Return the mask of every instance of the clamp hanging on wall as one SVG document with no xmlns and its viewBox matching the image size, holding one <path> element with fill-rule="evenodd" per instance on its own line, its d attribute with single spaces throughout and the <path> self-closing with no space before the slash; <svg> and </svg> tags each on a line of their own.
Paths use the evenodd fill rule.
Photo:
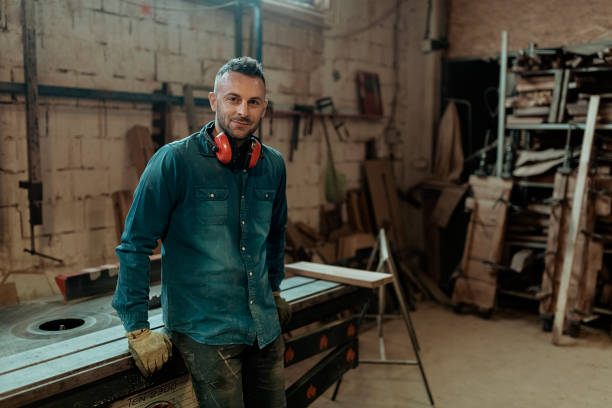
<svg viewBox="0 0 612 408">
<path fill-rule="evenodd" d="M 38 111 L 38 85 L 36 57 L 35 4 L 34 0 L 22 0 L 23 22 L 23 43 L 24 71 L 26 91 L 25 95 L 26 111 L 28 181 L 19 181 L 19 187 L 28 190 L 30 234 L 31 244 L 31 249 L 24 248 L 25 252 L 62 263 L 62 260 L 36 251 L 35 242 L 34 225 L 42 225 L 42 204 L 43 192 L 40 155 Z"/>
</svg>

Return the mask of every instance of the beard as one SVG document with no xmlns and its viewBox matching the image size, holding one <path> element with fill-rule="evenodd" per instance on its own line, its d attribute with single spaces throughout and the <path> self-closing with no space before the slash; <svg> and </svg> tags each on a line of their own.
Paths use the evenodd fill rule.
<svg viewBox="0 0 612 408">
<path fill-rule="evenodd" d="M 260 123 L 261 123 L 261 119 L 255 122 L 249 120 L 248 122 L 251 126 L 242 137 L 238 136 L 231 130 L 229 125 L 233 119 L 229 119 L 225 116 L 219 115 L 217 122 L 221 130 L 229 137 L 233 139 L 238 141 L 243 140 L 247 140 L 250 136 L 254 134 L 259 127 Z M 242 117 L 240 120 L 245 121 Z"/>
</svg>

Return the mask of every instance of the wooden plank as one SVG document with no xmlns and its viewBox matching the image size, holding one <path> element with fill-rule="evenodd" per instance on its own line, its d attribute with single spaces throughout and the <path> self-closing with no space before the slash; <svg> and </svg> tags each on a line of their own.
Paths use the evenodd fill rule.
<svg viewBox="0 0 612 408">
<path fill-rule="evenodd" d="M 555 316 L 553 324 L 553 343 L 559 346 L 562 342 L 562 335 L 568 296 L 568 291 L 574 259 L 574 246 L 578 233 L 578 224 L 581 213 L 583 209 L 583 197 L 585 193 L 587 179 L 593 144 L 595 127 L 600 98 L 596 95 L 592 95 L 590 99 L 585 132 L 583 138 L 579 167 L 578 168 L 577 183 L 574 195 L 567 242 L 565 250 L 563 267 L 562 271 L 560 288 L 557 300 Z"/>
<path fill-rule="evenodd" d="M 402 219 L 397 191 L 394 180 L 391 162 L 388 160 L 367 160 L 364 165 L 367 179 L 370 196 L 374 212 L 375 220 L 377 229 L 384 228 L 390 230 L 389 239 L 396 246 L 397 250 L 401 250 L 405 248 L 407 244 Z"/>
<path fill-rule="evenodd" d="M 310 277 L 318 279 L 323 279 L 328 281 L 342 283 L 360 287 L 373 288 L 392 282 L 392 275 L 384 273 L 368 271 L 351 268 L 342 267 L 306 262 L 298 262 L 284 266 L 286 270 L 297 275 Z"/>
<path fill-rule="evenodd" d="M 564 69 L 563 79 L 561 93 L 559 104 L 559 108 L 557 114 L 557 123 L 562 123 L 564 120 L 566 106 L 567 100 L 567 96 L 569 85 L 569 79 L 571 75 L 571 69 Z"/>
<path fill-rule="evenodd" d="M 461 266 L 461 278 L 456 281 L 453 293 L 453 300 L 456 304 L 467 303 L 489 309 L 493 307 L 494 303 L 497 279 L 497 272 L 492 266 L 500 263 L 506 226 L 507 205 L 502 201 L 508 201 L 512 187 L 512 181 L 492 177 L 484 178 L 472 176 L 469 181 L 474 194 L 473 209 L 468 230 Z"/>
<path fill-rule="evenodd" d="M 115 219 L 116 242 L 119 243 L 121 242 L 121 236 L 123 232 L 124 226 L 125 221 L 130 207 L 132 202 L 132 192 L 127 190 L 117 191 L 112 193 L 111 196 L 113 202 Z"/>
<path fill-rule="evenodd" d="M 15 282 L 4 283 L 0 284 L 0 306 L 5 306 L 14 305 L 18 303 L 19 301 Z"/>
<path fill-rule="evenodd" d="M 339 238 L 338 243 L 338 259 L 344 259 L 349 258 L 355 256 L 358 249 L 373 248 L 375 239 L 373 235 L 369 233 L 356 233 L 350 235 L 344 236 Z"/>
<path fill-rule="evenodd" d="M 441 228 L 446 228 L 451 217 L 455 209 L 467 191 L 469 187 L 467 183 L 459 186 L 450 186 L 443 189 L 441 194 L 437 201 L 431 216 L 431 221 L 437 226 Z"/>
<path fill-rule="evenodd" d="M 581 289 L 577 301 L 580 312 L 584 314 L 588 314 L 592 313 L 593 309 L 599 272 L 602 268 L 603 256 L 603 244 L 591 239 L 588 243 L 588 248 L 586 254 L 586 261 L 585 272 L 581 281 Z"/>
<path fill-rule="evenodd" d="M 138 176 L 139 178 L 141 176 L 148 162 L 153 155 L 155 151 L 151 134 L 148 128 L 140 125 L 135 125 L 127 131 L 126 137 L 130 156 L 132 162 L 136 168 Z"/>
</svg>

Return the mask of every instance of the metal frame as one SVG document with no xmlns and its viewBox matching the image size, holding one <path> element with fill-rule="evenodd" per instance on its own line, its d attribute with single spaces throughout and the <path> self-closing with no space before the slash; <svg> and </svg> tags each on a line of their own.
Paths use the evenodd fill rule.
<svg viewBox="0 0 612 408">
<path fill-rule="evenodd" d="M 383 272 L 386 267 L 393 277 L 393 287 L 400 305 L 401 315 L 408 330 L 416 360 L 387 360 L 385 352 L 383 329 L 384 305 L 385 305 L 385 285 L 379 287 L 379 304 L 377 318 L 377 325 L 379 338 L 380 354 L 381 358 L 378 360 L 359 360 L 360 364 L 406 365 L 414 365 L 418 366 L 422 377 L 431 406 L 435 405 L 420 356 L 420 346 L 408 311 L 407 300 L 400 284 L 398 272 L 389 249 L 385 231 L 384 229 L 380 229 L 379 234 L 367 265 L 366 269 L 370 271 L 377 253 L 379 259 L 376 272 Z M 335 399 L 339 387 L 341 383 L 342 377 L 340 377 L 333 394 L 332 400 Z"/>
</svg>

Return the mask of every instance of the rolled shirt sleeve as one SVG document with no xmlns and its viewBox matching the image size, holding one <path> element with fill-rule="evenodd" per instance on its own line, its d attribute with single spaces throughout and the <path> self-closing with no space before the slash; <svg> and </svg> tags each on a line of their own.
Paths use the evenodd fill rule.
<svg viewBox="0 0 612 408">
<path fill-rule="evenodd" d="M 130 331 L 149 327 L 148 318 L 148 310 L 150 262 L 149 256 L 153 253 L 159 239 L 164 237 L 172 210 L 179 197 L 180 184 L 179 167 L 171 145 L 166 145 L 158 150 L 149 162 L 134 193 L 133 202 L 127 216 L 120 244 L 115 250 L 120 262 L 118 281 L 112 303 L 126 330 Z"/>
</svg>

